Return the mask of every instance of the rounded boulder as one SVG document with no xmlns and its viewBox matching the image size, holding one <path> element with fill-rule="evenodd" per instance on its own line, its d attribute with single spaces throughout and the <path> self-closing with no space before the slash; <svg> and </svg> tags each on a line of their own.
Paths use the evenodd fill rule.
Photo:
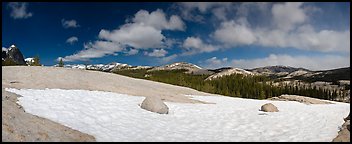
<svg viewBox="0 0 352 144">
<path fill-rule="evenodd" d="M 149 111 L 161 114 L 168 114 L 169 109 L 166 104 L 162 101 L 160 97 L 150 96 L 149 96 L 145 98 L 141 105 L 141 108 Z"/>
<path fill-rule="evenodd" d="M 279 111 L 276 106 L 271 103 L 268 103 L 261 106 L 261 111 L 268 112 L 278 112 Z"/>
</svg>

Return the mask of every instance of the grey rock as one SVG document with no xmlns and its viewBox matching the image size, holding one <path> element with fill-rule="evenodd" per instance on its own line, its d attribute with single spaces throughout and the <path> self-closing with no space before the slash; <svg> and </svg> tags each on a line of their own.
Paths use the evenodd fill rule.
<svg viewBox="0 0 352 144">
<path fill-rule="evenodd" d="M 266 103 L 268 104 L 263 104 L 265 105 L 261 106 L 261 111 L 268 112 L 278 112 L 279 111 L 276 106 L 271 103 Z"/>
<path fill-rule="evenodd" d="M 142 103 L 141 106 L 141 108 L 149 111 L 161 114 L 168 114 L 169 109 L 165 103 L 163 103 L 163 101 L 158 97 L 154 96 L 152 97 L 146 97 Z"/>
</svg>

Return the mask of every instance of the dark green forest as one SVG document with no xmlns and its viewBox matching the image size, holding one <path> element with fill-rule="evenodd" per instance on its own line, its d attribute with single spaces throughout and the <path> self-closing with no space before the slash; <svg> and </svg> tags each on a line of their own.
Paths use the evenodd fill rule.
<svg viewBox="0 0 352 144">
<path fill-rule="evenodd" d="M 234 97 L 238 97 L 254 99 L 264 99 L 285 94 L 299 95 L 322 99 L 330 100 L 334 100 L 338 96 L 338 92 L 335 89 L 334 91 L 326 90 L 314 87 L 301 87 L 285 85 L 281 86 L 272 86 L 270 77 L 260 76 L 244 76 L 239 74 L 235 74 L 228 76 L 224 76 L 220 78 L 212 80 L 204 80 L 210 75 L 198 75 L 186 74 L 184 70 L 177 70 L 167 71 L 163 70 L 157 71 L 152 71 L 148 72 L 147 69 L 140 69 L 136 70 L 116 70 L 112 72 L 118 74 L 136 78 L 144 79 L 166 83 L 175 85 L 189 87 L 201 91 L 216 94 L 224 95 Z"/>
</svg>

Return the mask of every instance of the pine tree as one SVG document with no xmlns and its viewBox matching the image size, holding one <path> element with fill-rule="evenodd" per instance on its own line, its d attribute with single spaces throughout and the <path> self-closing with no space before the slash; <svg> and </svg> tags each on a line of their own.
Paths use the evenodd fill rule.
<svg viewBox="0 0 352 144">
<path fill-rule="evenodd" d="M 33 60 L 34 62 L 33 61 L 33 66 L 41 66 L 40 61 L 40 59 L 38 55 L 36 56 L 35 56 Z"/>
<path fill-rule="evenodd" d="M 62 57 L 59 62 L 59 67 L 64 67 L 64 62 L 63 64 Z"/>
</svg>

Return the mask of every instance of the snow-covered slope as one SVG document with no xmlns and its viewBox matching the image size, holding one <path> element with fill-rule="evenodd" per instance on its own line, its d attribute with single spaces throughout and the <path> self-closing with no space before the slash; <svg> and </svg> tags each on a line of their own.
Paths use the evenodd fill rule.
<svg viewBox="0 0 352 144">
<path fill-rule="evenodd" d="M 309 73 L 311 73 L 311 72 L 303 70 L 299 70 L 295 71 L 289 74 L 285 77 L 283 78 L 292 78 L 292 77 L 305 75 Z"/>
<path fill-rule="evenodd" d="M 169 109 L 169 114 L 159 114 L 147 111 L 139 107 L 145 97 L 132 96 L 116 93 L 96 91 L 49 89 L 41 90 L 29 89 L 25 90 L 9 89 L 5 90 L 12 92 L 23 96 L 18 98 L 18 104 L 22 106 L 26 112 L 49 119 L 85 133 L 95 136 L 97 141 L 212 141 L 245 141 L 276 142 L 280 141 L 295 142 L 305 141 L 314 142 L 330 142 L 337 135 L 338 129 L 343 123 L 343 118 L 347 116 L 350 110 L 350 104 L 334 102 L 336 104 L 316 104 L 308 105 L 301 103 L 290 101 L 281 101 L 259 100 L 226 97 L 224 96 L 191 96 L 195 99 L 210 102 L 215 104 L 192 104 L 165 102 Z M 269 102 L 278 107 L 279 112 L 269 113 L 259 111 L 260 107 L 264 104 Z"/>
<path fill-rule="evenodd" d="M 64 65 L 64 67 L 68 68 L 81 69 L 96 70 L 108 72 L 114 69 L 128 68 L 133 67 L 127 64 L 112 62 L 113 63 L 106 64 L 102 64 L 86 65 L 81 64 L 71 65 Z M 53 66 L 57 66 L 59 65 L 55 65 Z"/>
<path fill-rule="evenodd" d="M 148 71 L 165 70 L 178 70 L 183 69 L 188 71 L 185 73 L 201 74 L 209 74 L 213 73 L 209 71 L 198 66 L 194 64 L 183 62 L 178 62 L 174 63 L 162 66 L 151 68 L 153 69 L 148 70 Z"/>
<path fill-rule="evenodd" d="M 207 80 L 211 80 L 222 77 L 223 76 L 225 76 L 235 74 L 241 74 L 246 76 L 249 75 L 254 75 L 253 73 L 239 68 L 233 68 L 229 69 L 226 69 L 218 73 L 216 73 L 212 75 L 205 79 Z"/>
</svg>

